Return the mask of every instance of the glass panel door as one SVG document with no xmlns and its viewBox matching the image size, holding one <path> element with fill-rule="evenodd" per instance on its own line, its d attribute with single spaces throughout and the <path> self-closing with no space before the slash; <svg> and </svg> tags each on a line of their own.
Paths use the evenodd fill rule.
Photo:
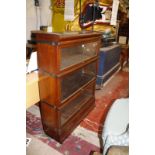
<svg viewBox="0 0 155 155">
<path fill-rule="evenodd" d="M 77 45 L 70 47 L 66 47 L 61 49 L 61 55 L 60 70 L 62 70 L 66 68 L 74 65 L 84 61 L 93 57 L 97 55 L 97 52 L 98 42 L 93 42 L 89 43 Z"/>
<path fill-rule="evenodd" d="M 61 125 L 62 125 L 67 122 L 68 119 L 70 118 L 82 108 L 94 95 L 93 90 L 94 90 L 93 85 L 90 85 L 88 86 L 77 96 L 64 107 L 61 111 Z"/>
<path fill-rule="evenodd" d="M 81 87 L 85 85 L 92 80 L 96 78 L 96 62 L 94 62 L 84 67 L 73 72 L 72 73 L 65 76 L 61 79 L 61 101 L 62 101 L 68 97 L 81 88 Z"/>
</svg>

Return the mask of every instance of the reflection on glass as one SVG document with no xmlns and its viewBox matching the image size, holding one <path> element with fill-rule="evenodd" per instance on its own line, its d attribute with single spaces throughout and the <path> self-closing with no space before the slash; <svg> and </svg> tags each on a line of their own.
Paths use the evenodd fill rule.
<svg viewBox="0 0 155 155">
<path fill-rule="evenodd" d="M 96 63 L 94 62 L 90 64 L 81 69 L 75 71 L 71 74 L 69 74 L 62 78 L 61 83 L 61 101 L 67 98 L 68 97 L 83 86 L 96 77 Z"/>
<path fill-rule="evenodd" d="M 93 85 L 92 85 L 88 87 L 83 91 L 81 91 L 83 92 L 79 94 L 81 95 L 79 95 L 68 104 L 67 103 L 67 107 L 66 105 L 61 112 L 61 125 L 62 125 L 77 112 L 79 111 L 77 110 L 80 110 L 82 106 L 84 106 L 87 101 L 89 101 L 89 99 L 93 97 Z"/>
<path fill-rule="evenodd" d="M 62 48 L 61 51 L 61 61 L 60 68 L 61 70 L 71 66 L 79 63 L 84 61 L 85 60 L 89 59 L 97 55 L 97 44 L 98 46 L 97 42 L 91 42 L 93 43 L 82 44 L 71 47 Z"/>
</svg>

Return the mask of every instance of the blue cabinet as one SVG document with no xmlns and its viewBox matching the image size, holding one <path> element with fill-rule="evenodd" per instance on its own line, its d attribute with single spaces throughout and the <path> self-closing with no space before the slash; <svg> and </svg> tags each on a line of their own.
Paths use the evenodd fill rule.
<svg viewBox="0 0 155 155">
<path fill-rule="evenodd" d="M 101 87 L 114 73 L 118 70 L 120 65 L 119 60 L 120 58 L 121 48 L 119 44 L 116 44 L 111 46 L 100 48 L 99 59 L 98 66 L 98 70 L 96 84 L 96 88 L 101 88 Z"/>
</svg>

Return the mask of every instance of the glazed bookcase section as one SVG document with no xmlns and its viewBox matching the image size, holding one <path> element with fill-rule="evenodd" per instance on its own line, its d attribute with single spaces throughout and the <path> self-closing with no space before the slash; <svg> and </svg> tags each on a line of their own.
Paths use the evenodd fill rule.
<svg viewBox="0 0 155 155">
<path fill-rule="evenodd" d="M 60 87 L 61 85 L 61 101 L 62 101 L 66 100 L 69 96 L 73 95 L 80 89 L 91 81 L 96 79 L 96 71 L 97 73 L 96 67 L 97 63 L 95 62 L 97 61 L 93 62 L 85 66 L 84 67 L 72 72 L 73 73 L 68 74 L 61 78 Z"/>
<path fill-rule="evenodd" d="M 50 123 L 52 127 L 61 127 L 67 123 L 67 122 L 71 120 L 71 118 L 75 116 L 82 108 L 86 106 L 89 101 L 94 100 L 94 85 L 95 81 L 89 84 L 89 85 L 85 87 L 78 93 L 68 101 L 67 100 L 67 104 L 59 108 L 53 107 L 45 102 L 42 101 L 42 108 L 44 108 L 44 110 L 48 111 L 48 115 L 52 117 L 49 123 Z M 45 116 L 43 116 L 45 120 L 48 121 L 48 118 L 45 118 L 46 116 L 47 115 L 43 113 L 41 114 Z"/>
<path fill-rule="evenodd" d="M 92 43 L 88 43 L 76 45 L 74 46 L 61 48 L 60 53 L 60 70 L 63 70 L 67 68 L 75 65 L 90 59 L 96 56 L 97 56 L 98 46 L 98 42 L 90 42 Z"/>
<path fill-rule="evenodd" d="M 98 54 L 100 46 L 100 42 L 101 34 L 96 32 L 90 33 L 90 31 L 87 35 L 87 33 L 81 35 L 77 33 L 78 34 L 72 35 L 67 35 L 59 33 L 53 34 L 55 33 L 42 33 L 32 32 L 33 36 L 36 36 L 32 39 L 36 42 L 37 46 L 38 58 L 38 68 L 47 72 L 55 74 L 64 74 L 64 72 L 73 70 L 74 69 L 79 68 L 93 60 L 98 57 Z"/>
<path fill-rule="evenodd" d="M 60 142 L 60 143 L 64 141 L 64 140 L 73 130 L 88 114 L 95 106 L 95 104 L 94 91 L 91 89 L 94 89 L 95 80 L 94 82 L 86 87 L 77 95 L 69 101 L 67 105 L 66 105 L 61 108 L 56 108 L 52 107 L 46 103 L 42 102 L 41 102 L 40 106 L 41 110 L 41 116 L 43 124 L 44 131 L 50 136 Z"/>
<path fill-rule="evenodd" d="M 63 125 L 72 117 L 78 112 L 80 111 L 80 109 L 84 107 L 87 103 L 89 101 L 93 99 L 94 99 L 94 85 L 88 85 L 87 87 L 82 89 L 77 95 L 73 97 L 71 101 L 69 101 L 65 107 L 60 110 L 61 116 L 60 123 L 61 127 Z"/>
<path fill-rule="evenodd" d="M 47 135 L 53 138 L 59 142 L 62 143 L 71 133 L 80 123 L 89 113 L 95 106 L 95 99 L 93 98 L 86 103 L 83 106 L 82 105 L 80 110 L 76 110 L 78 111 L 72 116 L 68 118 L 68 121 L 63 122 L 64 124 L 62 125 L 60 121 L 61 119 L 61 112 L 57 109 L 55 109 L 51 107 L 47 104 L 43 102 L 42 101 L 40 105 L 41 115 L 43 127 L 44 130 Z"/>
<path fill-rule="evenodd" d="M 87 65 L 82 68 L 76 70 L 71 73 L 61 77 L 53 77 L 49 74 L 39 71 L 41 78 L 44 74 L 44 79 L 40 80 L 39 83 L 40 93 L 40 97 L 41 101 L 43 101 L 51 105 L 61 106 L 63 104 L 73 96 L 80 91 L 87 85 L 93 81 L 97 80 L 96 79 L 96 72 L 97 72 L 96 68 L 97 62 L 95 61 Z"/>
</svg>

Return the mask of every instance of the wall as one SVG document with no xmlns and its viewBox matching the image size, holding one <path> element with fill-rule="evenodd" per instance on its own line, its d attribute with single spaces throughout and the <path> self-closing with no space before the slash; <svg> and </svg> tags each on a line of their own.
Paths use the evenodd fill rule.
<svg viewBox="0 0 155 155">
<path fill-rule="evenodd" d="M 49 0 L 40 0 L 40 4 L 41 14 L 41 25 L 50 25 L 51 27 L 51 23 L 52 13 L 50 6 L 51 8 L 51 1 Z"/>
<path fill-rule="evenodd" d="M 26 39 L 29 40 L 31 35 L 31 30 L 37 30 L 37 19 L 36 8 L 34 4 L 34 0 L 26 0 Z M 40 15 L 39 15 L 40 20 L 40 24 L 41 26 L 44 25 L 44 26 L 51 25 L 51 19 L 52 19 L 50 7 L 51 5 L 51 0 L 41 0 L 39 1 L 40 5 L 39 9 L 40 11 Z"/>
</svg>

